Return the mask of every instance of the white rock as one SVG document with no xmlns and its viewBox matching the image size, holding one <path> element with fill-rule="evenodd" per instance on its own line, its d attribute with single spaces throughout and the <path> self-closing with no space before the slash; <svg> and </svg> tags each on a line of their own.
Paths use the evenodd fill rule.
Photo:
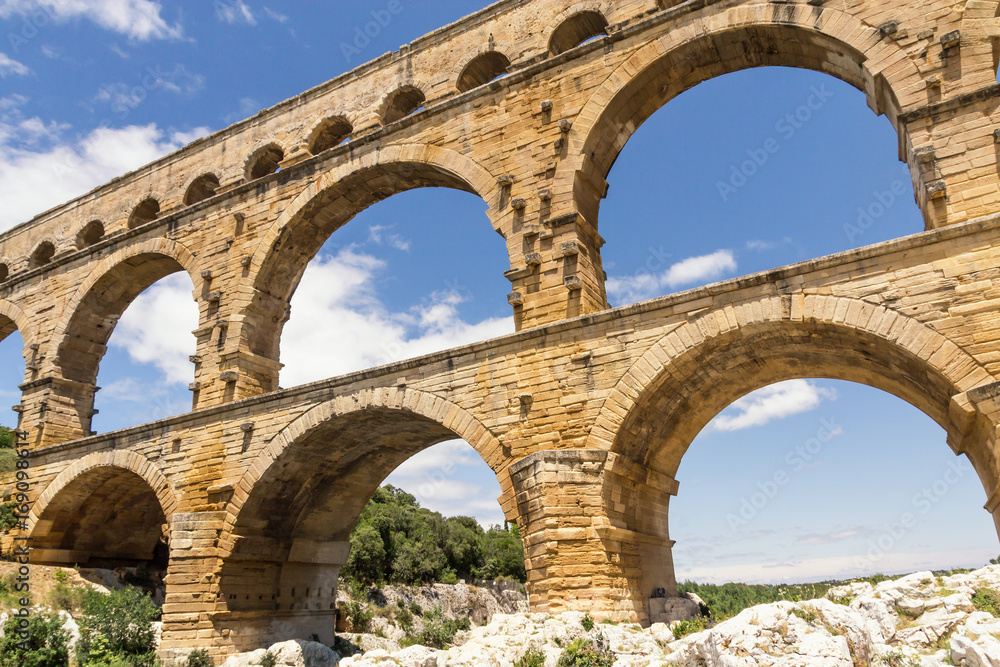
<svg viewBox="0 0 1000 667">
<path fill-rule="evenodd" d="M 340 657 L 329 648 L 322 644 L 316 642 L 299 640 L 291 640 L 273 645 L 267 650 L 261 649 L 248 653 L 239 654 L 231 656 L 224 662 L 223 667 L 254 667 L 260 665 L 261 661 L 268 651 L 276 658 L 276 665 L 284 667 L 334 667 L 340 663 Z"/>
</svg>

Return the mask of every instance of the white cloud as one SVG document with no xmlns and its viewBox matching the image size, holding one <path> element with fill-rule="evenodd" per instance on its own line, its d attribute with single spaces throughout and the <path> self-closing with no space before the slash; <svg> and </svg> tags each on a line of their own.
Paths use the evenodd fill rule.
<svg viewBox="0 0 1000 667">
<path fill-rule="evenodd" d="M 372 286 L 376 273 L 384 267 L 384 261 L 348 248 L 333 256 L 319 256 L 309 265 L 292 303 L 292 317 L 285 327 L 281 343 L 283 370 L 281 374 L 283 386 L 292 386 L 491 338 L 513 332 L 513 318 L 492 318 L 476 323 L 467 323 L 458 316 L 458 308 L 463 298 L 453 291 L 434 292 L 424 303 L 402 312 L 391 312 L 379 299 Z"/>
<path fill-rule="evenodd" d="M 11 58 L 4 53 L 0 52 L 0 79 L 5 78 L 9 75 L 18 75 L 23 76 L 29 74 L 31 70 L 22 63 Z"/>
<path fill-rule="evenodd" d="M 473 516 L 485 527 L 504 523 L 504 517 L 497 501 L 501 491 L 494 474 L 472 447 L 461 439 L 438 444 L 412 457 L 397 468 L 384 482 L 401 488 L 414 495 L 422 506 L 447 516 Z"/>
<path fill-rule="evenodd" d="M 81 139 L 67 143 L 55 141 L 66 126 L 44 123 L 36 118 L 22 119 L 14 108 L 0 114 L 0 201 L 5 202 L 0 212 L 0 231 L 27 220 L 52 207 L 77 197 L 110 180 L 180 148 L 196 136 L 208 134 L 208 128 L 200 128 L 188 133 L 174 133 L 169 136 L 154 124 L 119 128 L 99 128 Z M 44 149 L 31 144 L 40 139 L 46 139 L 49 145 Z M 0 112 L 5 109 L 0 99 Z"/>
<path fill-rule="evenodd" d="M 799 379 L 775 384 L 756 391 L 736 401 L 725 411 L 713 420 L 712 427 L 718 431 L 734 431 L 756 426 L 761 426 L 775 419 L 781 419 L 815 409 L 825 400 L 835 400 L 837 395 L 835 390 L 817 386 L 811 381 Z"/>
<path fill-rule="evenodd" d="M 244 23 L 251 25 L 256 25 L 257 21 L 251 9 L 241 0 L 226 0 L 215 3 L 216 15 L 219 20 L 229 24 Z"/>
<path fill-rule="evenodd" d="M 132 39 L 143 41 L 154 39 L 177 39 L 183 36 L 181 25 L 169 25 L 161 16 L 161 4 L 152 0 L 0 0 L 0 18 L 8 18 L 14 15 L 23 15 L 33 22 L 36 28 L 43 29 L 46 21 L 62 21 L 79 18 L 85 18 L 106 29 L 126 35 Z"/>
<path fill-rule="evenodd" d="M 263 9 L 264 13 L 271 19 L 280 23 L 284 23 L 288 21 L 289 17 L 285 15 L 273 10 L 266 6 Z"/>
<path fill-rule="evenodd" d="M 606 283 L 606 288 L 610 297 L 619 304 L 632 303 L 661 295 L 664 289 L 674 289 L 683 286 L 701 283 L 720 278 L 737 270 L 737 264 L 734 253 L 729 250 L 720 250 L 710 254 L 687 258 L 670 266 L 659 275 L 643 271 L 630 276 L 611 276 Z"/>
<path fill-rule="evenodd" d="M 196 353 L 196 344 L 192 331 L 198 327 L 198 309 L 192 297 L 193 286 L 188 275 L 182 272 L 161 280 L 139 296 L 128 308 L 120 320 L 110 341 L 112 345 L 124 348 L 134 362 L 154 365 L 162 371 L 166 383 L 185 385 L 193 381 L 193 366 L 187 357 Z"/>
<path fill-rule="evenodd" d="M 373 225 L 369 227 L 369 234 L 368 241 L 377 245 L 386 245 L 402 251 L 409 251 L 411 246 L 410 242 L 398 234 L 392 233 L 384 233 L 392 227 L 378 225 Z"/>
</svg>

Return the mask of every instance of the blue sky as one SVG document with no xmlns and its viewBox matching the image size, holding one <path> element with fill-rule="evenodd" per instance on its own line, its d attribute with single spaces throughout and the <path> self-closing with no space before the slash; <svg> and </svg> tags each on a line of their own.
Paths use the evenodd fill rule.
<svg viewBox="0 0 1000 667">
<path fill-rule="evenodd" d="M 11 226 L 180 146 L 304 90 L 484 6 L 484 2 L 403 0 L 404 10 L 357 56 L 342 48 L 385 2 L 272 3 L 242 1 L 154 3 L 147 0 L 0 0 L 0 228 Z M 828 76 L 802 70 L 764 69 L 727 75 L 692 89 L 660 110 L 629 142 L 609 177 L 611 188 L 599 221 L 611 302 L 622 305 L 710 282 L 922 231 L 906 166 L 897 161 L 896 135 L 887 120 L 873 115 L 860 92 Z M 703 580 L 788 581 L 979 564 L 1000 552 L 981 486 L 964 460 L 953 457 L 938 426 L 910 405 L 876 390 L 843 382 L 804 380 L 763 389 L 731 406 L 696 439 L 677 474 L 681 489 L 670 513 L 678 577 Z M 504 244 L 488 225 L 484 202 L 465 192 L 422 190 L 401 194 L 365 211 L 332 237 L 312 263 L 292 303 L 292 317 L 283 335 L 283 387 L 511 332 Z M 96 430 L 107 431 L 188 410 L 195 317 L 187 276 L 173 275 L 149 290 L 124 314 L 102 364 Z M 440 445 L 408 462 L 390 477 L 436 511 L 473 515 L 486 524 L 501 522 L 495 477 L 472 450 L 460 442 Z M 17 334 L 0 344 L 0 363 L 10 381 L 1 393 L 14 404 L 23 367 Z M 789 462 L 789 454 L 814 439 L 821 428 L 833 434 L 808 460 Z M 893 525 L 907 510 L 918 516 L 917 524 L 899 533 Z M 862 209 L 876 213 L 864 234 L 854 226 Z M 733 180 L 733 171 L 756 157 L 750 177 Z M 800 109 L 812 95 L 817 107 L 805 118 Z M 785 484 L 768 486 L 779 472 Z"/>
</svg>

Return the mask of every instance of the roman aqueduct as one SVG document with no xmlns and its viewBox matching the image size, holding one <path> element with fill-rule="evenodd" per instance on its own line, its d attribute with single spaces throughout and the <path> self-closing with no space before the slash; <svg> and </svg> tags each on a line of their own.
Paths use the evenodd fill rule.
<svg viewBox="0 0 1000 667">
<path fill-rule="evenodd" d="M 588 610 L 596 616 L 647 622 L 650 592 L 674 586 L 667 512 L 679 461 L 698 431 L 732 400 L 775 381 L 806 377 L 852 380 L 883 389 L 917 406 L 946 430 L 948 446 L 974 464 L 1000 526 L 1000 477 L 996 437 L 1000 413 L 1000 143 L 1000 3 L 986 0 L 944 1 L 504 0 L 27 222 L 0 236 L 0 332 L 22 334 L 26 366 L 17 413 L 32 450 L 30 532 L 34 564 L 149 560 L 165 529 L 170 543 L 162 648 L 167 655 L 210 644 L 217 658 L 291 637 L 331 639 L 337 578 L 360 507 L 389 472 L 414 453 L 446 439 L 464 438 L 497 473 L 504 515 L 521 527 L 526 548 L 531 606 L 537 611 Z M 857 87 L 898 132 L 898 157 L 908 163 L 926 232 L 618 309 L 607 307 L 598 220 L 608 172 L 631 135 L 654 111 L 699 82 L 736 70 L 773 65 L 803 67 L 830 74 Z M 431 186 L 461 189 L 480 196 L 509 255 L 516 334 L 297 388 L 278 389 L 281 330 L 305 266 L 331 234 L 364 208 L 404 190 Z M 180 270 L 190 275 L 200 313 L 191 413 L 109 434 L 90 433 L 97 371 L 115 323 L 133 299 L 157 280 Z"/>
</svg>

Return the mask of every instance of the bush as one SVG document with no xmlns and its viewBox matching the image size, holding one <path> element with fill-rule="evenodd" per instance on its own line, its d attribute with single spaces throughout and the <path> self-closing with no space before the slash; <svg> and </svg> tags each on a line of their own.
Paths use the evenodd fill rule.
<svg viewBox="0 0 1000 667">
<path fill-rule="evenodd" d="M 529 649 L 514 665 L 514 667 L 544 667 L 545 659 L 545 655 L 541 651 L 534 649 Z"/>
<path fill-rule="evenodd" d="M 17 503 L 11 502 L 0 504 L 0 532 L 6 534 L 18 526 L 18 522 L 16 513 Z"/>
<path fill-rule="evenodd" d="M 267 651 L 261 660 L 260 667 L 275 667 L 277 660 L 275 655 L 269 651 Z"/>
<path fill-rule="evenodd" d="M 357 600 L 351 600 L 345 604 L 345 612 L 347 616 L 351 621 L 353 633 L 365 633 L 370 629 L 371 621 L 373 617 L 373 613 L 368 604 Z"/>
<path fill-rule="evenodd" d="M 594 619 L 587 613 L 583 618 L 581 622 L 583 629 L 587 632 L 591 631 L 594 626 Z"/>
<path fill-rule="evenodd" d="M 184 667 L 214 667 L 214 662 L 205 649 L 196 649 L 189 654 Z"/>
<path fill-rule="evenodd" d="M 153 622 L 159 618 L 160 612 L 150 598 L 137 589 L 128 587 L 106 594 L 89 591 L 85 598 L 80 626 L 81 637 L 77 645 L 77 653 L 82 666 L 110 665 L 120 662 L 139 667 L 156 664 Z"/>
<path fill-rule="evenodd" d="M 574 641 L 570 646 L 566 648 L 557 663 L 558 667 L 613 667 L 615 657 L 608 648 L 605 639 L 601 637 L 593 641 L 582 639 Z"/>
<path fill-rule="evenodd" d="M 415 635 L 411 635 L 404 642 L 411 645 L 418 644 L 428 647 L 442 649 L 453 642 L 458 630 L 468 630 L 471 626 L 469 618 L 451 619 L 445 617 L 439 606 L 424 615 L 423 630 Z"/>
<path fill-rule="evenodd" d="M 28 618 L 28 648 L 24 649 L 19 645 L 23 640 L 18 634 L 20 619 L 14 618 L 9 619 L 4 626 L 4 636 L 0 641 L 0 667 L 69 667 L 68 633 L 62 628 L 62 622 L 56 614 L 38 614 Z"/>
<path fill-rule="evenodd" d="M 678 621 L 670 627 L 676 640 L 685 636 L 705 630 L 708 625 L 708 619 L 705 617 L 699 617 L 695 619 L 686 619 Z"/>
<path fill-rule="evenodd" d="M 75 612 L 82 608 L 88 593 L 88 589 L 78 586 L 69 585 L 63 581 L 58 581 L 49 594 L 49 601 L 52 608 L 58 610 L 64 610 L 68 612 Z"/>
<path fill-rule="evenodd" d="M 977 611 L 983 611 L 989 613 L 995 617 L 1000 617 L 1000 593 L 991 588 L 978 588 L 975 592 L 971 600 Z"/>
</svg>

